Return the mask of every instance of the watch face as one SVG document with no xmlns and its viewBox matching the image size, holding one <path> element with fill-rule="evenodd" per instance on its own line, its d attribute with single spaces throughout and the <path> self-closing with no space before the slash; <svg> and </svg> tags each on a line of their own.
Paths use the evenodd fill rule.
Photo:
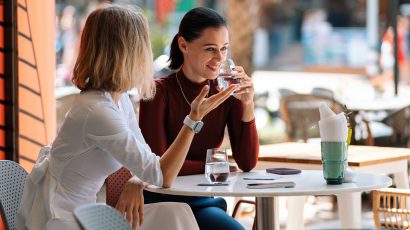
<svg viewBox="0 0 410 230">
<path fill-rule="evenodd" d="M 196 123 L 193 129 L 195 133 L 198 133 L 202 128 L 204 123 L 201 121 L 200 121 Z"/>
</svg>

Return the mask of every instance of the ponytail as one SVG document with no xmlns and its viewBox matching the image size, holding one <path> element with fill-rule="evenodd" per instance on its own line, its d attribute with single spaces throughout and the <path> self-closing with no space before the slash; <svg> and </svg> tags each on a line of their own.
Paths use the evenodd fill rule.
<svg viewBox="0 0 410 230">
<path fill-rule="evenodd" d="M 178 41 L 179 36 L 180 35 L 176 34 L 172 41 L 170 49 L 170 56 L 169 61 L 171 61 L 169 67 L 172 70 L 176 70 L 180 68 L 183 63 L 184 59 L 183 54 L 179 48 Z"/>
</svg>

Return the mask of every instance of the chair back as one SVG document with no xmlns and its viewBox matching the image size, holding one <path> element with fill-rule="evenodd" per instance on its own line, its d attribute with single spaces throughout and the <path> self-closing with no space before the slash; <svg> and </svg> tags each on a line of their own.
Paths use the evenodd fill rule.
<svg viewBox="0 0 410 230">
<path fill-rule="evenodd" d="M 381 228 L 394 229 L 410 229 L 410 212 L 409 205 L 410 193 L 408 189 L 404 189 L 386 188 L 372 191 L 372 198 L 373 212 L 375 224 L 376 228 L 381 229 Z"/>
<path fill-rule="evenodd" d="M 4 224 L 7 229 L 15 229 L 15 218 L 17 214 L 21 200 L 27 175 L 27 172 L 17 163 L 13 161 L 4 160 L 0 160 L 0 213 Z"/>
<path fill-rule="evenodd" d="M 132 176 L 129 170 L 123 167 L 117 171 L 109 176 L 106 180 L 105 182 L 106 186 L 106 204 L 111 205 L 109 206 L 115 207 L 122 192 L 126 183 Z"/>
<path fill-rule="evenodd" d="M 311 90 L 311 94 L 316 95 L 322 96 L 334 99 L 334 92 L 332 90 L 325 88 L 319 87 L 315 87 Z"/>
<path fill-rule="evenodd" d="M 407 106 L 390 114 L 385 118 L 381 121 L 392 128 L 393 130 L 392 144 L 395 146 L 406 147 L 410 147 L 410 106 Z"/>
<path fill-rule="evenodd" d="M 278 90 L 279 98 L 285 97 L 291 95 L 297 94 L 298 93 L 290 89 L 284 88 L 279 88 Z"/>
<path fill-rule="evenodd" d="M 319 133 L 318 122 L 320 120 L 319 105 L 322 101 L 323 102 L 327 103 L 332 110 L 336 113 L 344 112 L 344 108 L 342 104 L 331 98 L 317 95 L 307 94 L 296 94 L 283 97 L 280 101 L 280 113 L 281 117 L 285 123 L 287 128 L 287 134 L 289 141 L 295 141 L 302 140 L 306 142 L 308 138 L 320 137 Z"/>
<path fill-rule="evenodd" d="M 122 214 L 115 209 L 107 205 L 99 203 L 94 204 L 89 204 L 83 205 L 79 207 L 74 210 L 74 215 L 77 221 L 81 227 L 85 230 L 109 230 L 113 229 L 120 230 L 130 230 L 132 229 L 128 222 L 124 218 Z"/>
</svg>

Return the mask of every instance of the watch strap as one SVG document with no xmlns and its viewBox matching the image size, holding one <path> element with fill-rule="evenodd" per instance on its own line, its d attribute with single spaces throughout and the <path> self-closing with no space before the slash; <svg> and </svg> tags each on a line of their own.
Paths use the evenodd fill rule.
<svg viewBox="0 0 410 230">
<path fill-rule="evenodd" d="M 201 121 L 195 121 L 193 120 L 187 115 L 182 123 L 186 125 L 194 131 L 194 133 L 198 133 L 201 129 L 203 125 L 203 122 Z"/>
</svg>

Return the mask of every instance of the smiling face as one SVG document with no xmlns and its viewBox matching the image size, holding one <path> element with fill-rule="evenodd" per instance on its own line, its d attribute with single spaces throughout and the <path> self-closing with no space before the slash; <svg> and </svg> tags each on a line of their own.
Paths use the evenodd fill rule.
<svg viewBox="0 0 410 230">
<path fill-rule="evenodd" d="M 218 69 L 222 61 L 226 59 L 229 43 L 229 37 L 227 28 L 225 26 L 217 28 L 210 27 L 203 30 L 200 37 L 189 42 L 186 41 L 183 37 L 179 37 L 178 41 L 179 47 L 183 54 L 184 60 L 182 68 L 185 74 L 191 81 L 199 83 L 209 79 L 216 79 L 218 73 Z"/>
</svg>

